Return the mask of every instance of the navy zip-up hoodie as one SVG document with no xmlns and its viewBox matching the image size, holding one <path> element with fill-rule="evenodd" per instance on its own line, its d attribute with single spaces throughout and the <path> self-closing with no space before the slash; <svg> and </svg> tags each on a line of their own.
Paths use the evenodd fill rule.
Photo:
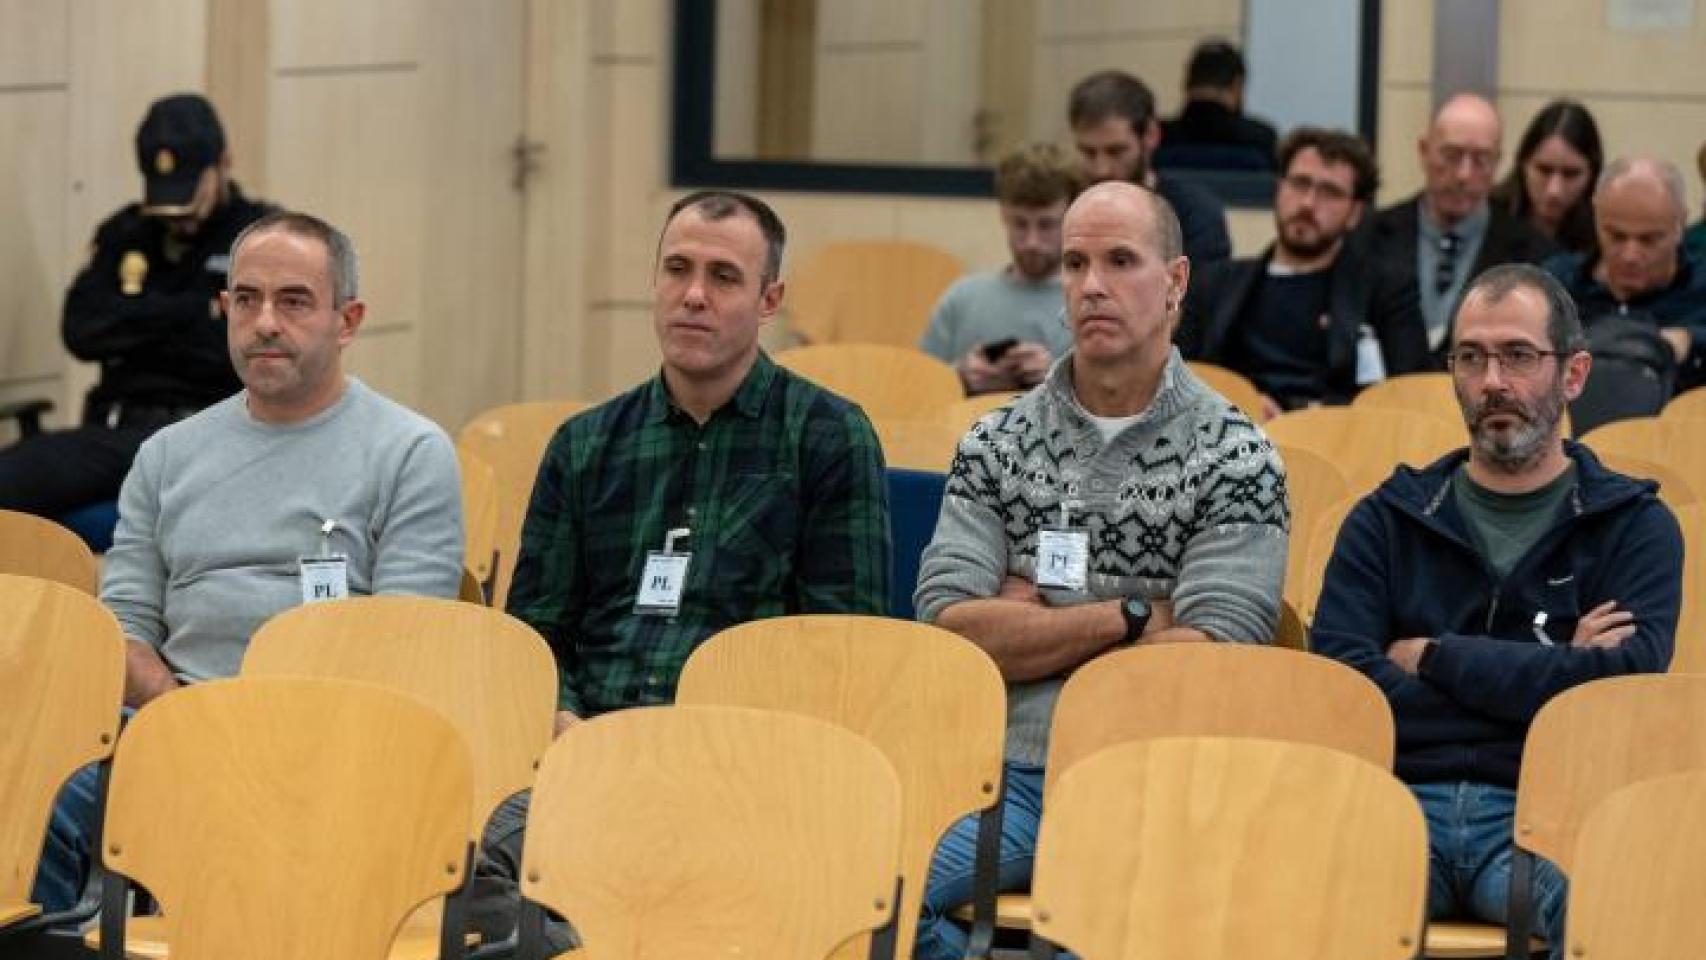
<svg viewBox="0 0 1706 960">
<path fill-rule="evenodd" d="M 1601 677 L 1666 670 L 1671 657 L 1681 598 L 1682 538 L 1676 519 L 1656 497 L 1656 484 L 1611 473 L 1586 447 L 1566 440 L 1565 449 L 1577 466 L 1577 482 L 1552 524 L 1502 580 L 1482 557 L 1450 491 L 1468 451 L 1460 450 L 1419 471 L 1404 466 L 1353 510 L 1341 528 L 1312 627 L 1313 648 L 1357 668 L 1379 685 L 1391 703 L 1397 727 L 1396 774 L 1407 783 L 1471 780 L 1515 789 L 1527 726 L 1541 706 L 1563 690 Z M 1609 599 L 1635 614 L 1636 632 L 1615 649 L 1570 647 L 1579 616 Z M 1437 640 L 1418 677 L 1407 674 L 1385 656 L 1393 640 L 1424 636 Z"/>
</svg>

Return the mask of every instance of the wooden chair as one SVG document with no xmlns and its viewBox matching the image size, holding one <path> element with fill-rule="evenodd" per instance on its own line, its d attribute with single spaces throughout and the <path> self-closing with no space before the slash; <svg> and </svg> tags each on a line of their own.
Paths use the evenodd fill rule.
<svg viewBox="0 0 1706 960">
<path fill-rule="evenodd" d="M 1706 476 L 1706 421 L 1680 416 L 1625 419 L 1606 424 L 1587 433 L 1579 439 L 1598 454 L 1624 454 L 1670 467 L 1687 478 Z"/>
<path fill-rule="evenodd" d="M 458 449 L 491 465 L 497 481 L 496 563 L 489 598 L 493 607 L 504 608 L 520 542 L 522 527 L 545 449 L 558 428 L 568 419 L 589 406 L 578 401 L 540 401 L 499 406 L 477 415 L 458 434 Z"/>
<path fill-rule="evenodd" d="M 1634 478 L 1656 480 L 1659 484 L 1658 497 L 1673 509 L 1698 502 L 1699 498 L 1692 483 L 1677 469 L 1662 463 L 1615 451 L 1595 454 L 1607 468 Z"/>
<path fill-rule="evenodd" d="M 1313 597 L 1306 597 L 1307 575 L 1312 538 L 1317 523 L 1350 494 L 1349 485 L 1342 471 L 1330 461 L 1306 449 L 1297 447 L 1280 447 L 1278 452 L 1286 470 L 1286 482 L 1291 511 L 1291 527 L 1288 549 L 1284 596 L 1293 608 L 1312 607 Z"/>
<path fill-rule="evenodd" d="M 959 259 L 933 246 L 894 239 L 830 243 L 807 257 L 790 273 L 785 307 L 790 330 L 812 344 L 858 342 L 915 348 L 926 330 L 933 306 L 950 285 L 967 271 Z"/>
<path fill-rule="evenodd" d="M 1352 401 L 1352 407 L 1386 409 L 1404 412 L 1425 413 L 1453 424 L 1462 423 L 1463 413 L 1456 396 L 1452 374 L 1444 372 L 1424 372 L 1395 376 L 1371 385 L 1359 392 Z M 1573 432 L 1567 407 L 1562 412 L 1560 426 L 1561 436 L 1571 436 Z"/>
<path fill-rule="evenodd" d="M 1698 503 L 1672 508 L 1683 534 L 1684 546 L 1682 605 L 1678 621 L 1673 658 L 1669 668 L 1671 673 L 1706 673 L 1706 504 Z"/>
<path fill-rule="evenodd" d="M 1258 737 L 1315 744 L 1347 753 L 1390 770 L 1395 747 L 1394 721 L 1384 694 L 1361 674 L 1334 660 L 1275 647 L 1218 642 L 1136 647 L 1101 655 L 1077 669 L 1065 683 L 1054 710 L 1045 775 L 1044 810 L 1051 810 L 1054 785 L 1078 761 L 1109 746 L 1128 741 L 1177 736 Z M 996 914 L 1002 926 L 1029 927 L 1030 903 L 1022 894 L 999 897 Z"/>
<path fill-rule="evenodd" d="M 1575 868 L 1569 891 L 1567 942 L 1571 956 L 1609 960 L 1641 960 L 1692 955 L 1706 939 L 1706 912 L 1699 909 L 1699 892 L 1706 887 L 1706 824 L 1701 815 L 1706 808 L 1706 771 L 1697 770 L 1640 781 L 1613 792 L 1591 811 L 1579 832 L 1574 855 Z"/>
<path fill-rule="evenodd" d="M 0 711 L 0 810 L 6 811 L 0 818 L 0 929 L 41 917 L 41 909 L 29 900 L 51 811 L 61 787 L 80 768 L 109 757 L 118 733 L 125 672 L 125 648 L 122 632 L 114 616 L 89 594 L 59 582 L 0 573 Z"/>
<path fill-rule="evenodd" d="M 500 495 L 496 470 L 467 447 L 458 447 L 465 539 L 464 568 L 472 574 L 480 588 L 481 603 L 492 590 L 498 564 Z"/>
<path fill-rule="evenodd" d="M 939 419 L 957 429 L 962 436 L 967 431 L 980 419 L 987 414 L 1010 404 L 1022 394 L 1015 392 L 998 392 L 967 397 L 950 404 L 944 409 Z"/>
<path fill-rule="evenodd" d="M 1245 413 L 1253 422 L 1260 423 L 1265 420 L 1260 391 L 1254 383 L 1242 374 L 1227 368 L 1203 361 L 1191 361 L 1186 364 L 1194 374 L 1211 388 Z"/>
<path fill-rule="evenodd" d="M 1274 646 L 1301 652 L 1308 652 L 1310 648 L 1308 629 L 1290 600 L 1282 599 L 1280 618 L 1275 630 Z"/>
<path fill-rule="evenodd" d="M 1463 426 L 1428 415 L 1365 407 L 1318 407 L 1288 412 L 1265 423 L 1263 429 L 1273 443 L 1310 450 L 1340 467 L 1354 492 L 1367 492 L 1386 479 L 1400 462 L 1422 468 L 1439 457 L 1465 445 L 1466 435 Z"/>
<path fill-rule="evenodd" d="M 1666 404 L 1660 413 L 1660 418 L 1689 420 L 1694 419 L 1706 419 L 1706 391 L 1691 389 L 1675 395 Z"/>
<path fill-rule="evenodd" d="M 588 960 L 688 960 L 730 957 L 823 958 L 849 938 L 881 928 L 894 917 L 901 821 L 900 789 L 893 767 L 873 744 L 836 725 L 798 714 L 733 707 L 674 706 L 620 710 L 571 726 L 546 753 L 532 794 L 522 872 L 524 956 L 533 956 L 543 905 L 563 915 L 580 934 Z"/>
<path fill-rule="evenodd" d="M 947 406 L 964 398 L 958 374 L 949 366 L 915 348 L 866 343 L 837 343 L 793 348 L 776 354 L 776 362 L 797 374 L 861 406 L 869 417 L 918 420 L 938 418 Z"/>
<path fill-rule="evenodd" d="M 1536 855 L 1549 860 L 1568 876 L 1573 875 L 1577 837 L 1585 818 L 1601 801 L 1623 786 L 1656 776 L 1706 768 L 1706 675 L 1652 674 L 1603 679 L 1570 689 L 1550 700 L 1532 720 L 1525 744 L 1515 814 L 1512 897 L 1527 897 L 1526 879 Z M 1492 956 L 1503 955 L 1505 942 L 1530 935 L 1514 918 L 1524 912 L 1513 908 L 1513 919 Z"/>
<path fill-rule="evenodd" d="M 471 831 L 478 837 L 495 808 L 508 797 L 529 787 L 537 764 L 551 740 L 557 685 L 555 660 L 542 638 L 520 621 L 485 606 L 434 598 L 391 595 L 353 598 L 292 608 L 267 621 L 251 639 L 242 664 L 242 677 L 306 676 L 367 682 L 406 693 L 436 709 L 457 728 L 469 746 L 472 769 Z M 433 902 L 416 911 L 398 934 L 390 960 L 428 960 L 439 953 L 443 904 Z M 159 958 L 166 955 L 166 922 L 158 916 L 132 920 L 130 955 Z"/>
<path fill-rule="evenodd" d="M 44 578 L 66 584 L 92 596 L 98 594 L 99 576 L 98 562 L 83 540 L 70 530 L 51 521 L 20 512 L 0 510 L 0 573 Z"/>
<path fill-rule="evenodd" d="M 1243 960 L 1411 960 L 1416 954 L 1427 897 L 1428 843 L 1422 814 L 1409 790 L 1388 771 L 1359 757 L 1315 744 L 1239 738 L 1179 737 L 1120 743 L 1074 763 L 1053 784 L 1042 823 L 1034 872 L 1035 932 L 1089 960 Z"/>
<path fill-rule="evenodd" d="M 1299 615 L 1306 624 L 1312 623 L 1324 584 L 1326 569 L 1331 559 L 1340 529 L 1348 516 L 1363 499 L 1363 494 L 1348 496 L 1321 512 L 1314 522 L 1314 528 L 1310 534 L 1307 546 L 1307 561 L 1302 571 L 1300 583 L 1297 593 Z M 1289 599 L 1293 594 L 1289 587 L 1286 592 Z"/>
<path fill-rule="evenodd" d="M 382 959 L 406 914 L 430 897 L 446 894 L 462 885 L 474 840 L 469 813 L 471 778 L 467 748 L 455 727 L 434 709 L 407 695 L 367 684 L 302 677 L 265 677 L 214 681 L 192 685 L 160 698 L 134 716 L 115 752 L 101 857 L 107 870 L 102 917 L 102 957 L 118 960 L 125 944 L 125 900 L 130 880 L 145 886 L 165 910 L 163 927 L 174 960 L 316 960 L 326 957 Z"/>
<path fill-rule="evenodd" d="M 896 768 L 901 788 L 901 894 L 894 956 L 910 957 L 925 884 L 934 850 L 944 832 L 963 817 L 994 804 L 1001 781 L 1007 690 L 997 667 L 983 651 L 957 635 L 929 625 L 875 617 L 811 615 L 755 621 L 722 631 L 693 652 L 682 672 L 676 702 L 754 707 L 805 714 L 840 725 L 871 740 Z M 857 960 L 869 954 L 862 937 L 837 952 L 838 957 Z"/>
<path fill-rule="evenodd" d="M 872 424 L 882 448 L 886 467 L 946 474 L 951 465 L 964 432 L 941 420 L 906 420 L 887 418 L 872 418 Z"/>
</svg>

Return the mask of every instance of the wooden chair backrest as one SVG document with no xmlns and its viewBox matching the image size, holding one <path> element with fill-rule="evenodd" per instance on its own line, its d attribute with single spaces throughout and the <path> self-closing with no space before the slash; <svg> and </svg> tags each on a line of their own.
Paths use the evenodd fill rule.
<svg viewBox="0 0 1706 960">
<path fill-rule="evenodd" d="M 0 687 L 0 800 L 0 912 L 10 912 L 28 903 L 50 813 L 61 787 L 79 768 L 110 755 L 118 732 L 124 685 L 125 644 L 118 622 L 93 596 L 69 585 L 33 577 L 0 573 Z"/>
<path fill-rule="evenodd" d="M 102 849 L 104 865 L 144 885 L 160 903 L 172 960 L 318 960 L 323 957 L 382 958 L 404 918 L 415 906 L 462 884 L 470 842 L 470 768 L 464 738 L 438 712 L 411 697 L 378 686 L 306 677 L 267 677 L 211 681 L 176 690 L 134 715 L 115 753 Z"/>
<path fill-rule="evenodd" d="M 1676 631 L 1674 653 L 1669 669 L 1670 673 L 1706 673 L 1706 502 L 1673 507 L 1672 511 L 1678 520 L 1684 540 L 1682 603 Z"/>
<path fill-rule="evenodd" d="M 1648 779 L 1613 791 L 1588 814 L 1576 842 L 1567 913 L 1567 955 L 1605 960 L 1641 960 L 1692 955 L 1706 939 L 1706 912 L 1699 908 L 1699 892 L 1706 887 L 1706 825 L 1700 813 L 1706 809 L 1706 769 Z"/>
<path fill-rule="evenodd" d="M 1691 389 L 1675 395 L 1666 404 L 1659 415 L 1663 418 L 1670 419 L 1706 419 L 1706 392 Z"/>
<path fill-rule="evenodd" d="M 930 625 L 878 617 L 811 615 L 755 621 L 725 630 L 709 639 L 690 656 L 680 680 L 676 702 L 754 707 L 806 714 L 844 727 L 874 742 L 894 766 L 902 789 L 901 875 L 904 881 L 899 917 L 916 918 L 933 852 L 943 833 L 960 818 L 994 803 L 1001 780 L 1007 690 L 996 666 L 982 650 L 957 635 Z M 915 924 L 907 922 L 898 933 L 896 956 L 910 957 Z"/>
<path fill-rule="evenodd" d="M 1623 454 L 1669 467 L 1687 478 L 1706 476 L 1706 419 L 1674 415 L 1670 416 L 1633 418 L 1607 423 L 1583 435 L 1580 440 L 1598 454 Z"/>
<path fill-rule="evenodd" d="M 964 432 L 941 420 L 906 420 L 887 418 L 872 418 L 872 423 L 883 451 L 886 467 L 941 473 L 948 472 Z"/>
<path fill-rule="evenodd" d="M 1010 404 L 1022 394 L 1014 392 L 998 392 L 967 397 L 948 405 L 941 415 L 940 419 L 954 428 L 962 435 L 966 432 L 980 419 L 987 414 Z"/>
<path fill-rule="evenodd" d="M 588 408 L 588 404 L 576 401 L 538 401 L 499 406 L 477 415 L 457 435 L 458 448 L 492 466 L 497 482 L 498 498 L 496 541 L 498 559 L 491 604 L 501 609 L 507 596 L 533 486 L 550 439 L 566 420 Z"/>
<path fill-rule="evenodd" d="M 465 538 L 464 567 L 481 583 L 490 582 L 496 566 L 499 546 L 499 517 L 501 500 L 496 470 L 468 447 L 458 447 Z"/>
<path fill-rule="evenodd" d="M 1342 525 L 1363 498 L 1361 494 L 1352 494 L 1321 512 L 1316 519 L 1307 546 L 1307 561 L 1303 570 L 1297 595 L 1299 599 L 1298 611 L 1305 623 L 1312 623 L 1324 584 L 1325 572 L 1333 554 Z M 1293 594 L 1288 590 L 1288 597 Z"/>
<path fill-rule="evenodd" d="M 1427 893 L 1428 845 L 1422 814 L 1409 790 L 1386 770 L 1346 753 L 1312 744 L 1236 738 L 1193 737 L 1127 742 L 1088 756 L 1063 773 L 1050 792 L 1038 843 L 1032 897 L 1035 932 L 1089 960 L 1220 960 L 1248 956 L 1272 960 L 1409 960 L 1417 954 Z"/>
<path fill-rule="evenodd" d="M 1074 763 L 1112 744 L 1139 739 L 1174 736 L 1256 737 L 1310 743 L 1341 750 L 1389 770 L 1395 747 L 1394 721 L 1385 695 L 1360 673 L 1332 659 L 1269 646 L 1225 643 L 1193 643 L 1134 647 L 1100 656 L 1077 669 L 1063 686 L 1053 718 L 1046 781 L 1049 790 Z"/>
<path fill-rule="evenodd" d="M 252 637 L 242 664 L 242 676 L 307 676 L 367 682 L 406 693 L 432 706 L 456 726 L 469 744 L 473 773 L 472 821 L 480 828 L 502 800 L 526 788 L 552 736 L 558 681 L 554 658 L 543 638 L 521 621 L 488 607 L 439 598 L 387 595 L 331 601 L 292 608 L 268 620 Z"/>
<path fill-rule="evenodd" d="M 522 894 L 568 918 L 580 935 L 587 960 L 654 960 L 725 957 L 780 958 L 825 957 L 843 941 L 883 926 L 893 913 L 900 832 L 900 788 L 892 766 L 872 743 L 834 724 L 787 712 L 696 705 L 631 709 L 609 713 L 569 727 L 547 752 L 532 794 L 522 872 Z"/>
<path fill-rule="evenodd" d="M 856 342 L 878 343 L 901 347 L 916 347 L 926 329 L 935 304 L 948 287 L 966 271 L 962 262 L 951 254 L 930 245 L 896 240 L 832 242 L 806 257 L 790 275 L 785 306 L 790 329 L 812 344 Z"/>
<path fill-rule="evenodd" d="M 1254 383 L 1242 374 L 1225 367 L 1202 361 L 1191 361 L 1186 365 L 1197 377 L 1243 412 L 1253 421 L 1259 423 L 1263 422 L 1263 412 L 1260 391 Z"/>
<path fill-rule="evenodd" d="M 37 577 L 64 583 L 92 596 L 98 594 L 99 570 L 95 557 L 83 540 L 70 530 L 46 519 L 14 511 L 0 510 L 0 573 Z"/>
<path fill-rule="evenodd" d="M 1291 527 L 1288 547 L 1284 597 L 1297 609 L 1306 605 L 1305 591 L 1311 543 L 1316 524 L 1350 493 L 1349 485 L 1342 471 L 1329 460 L 1307 449 L 1298 447 L 1283 447 L 1278 450 L 1286 471 L 1286 484 L 1291 510 Z"/>
<path fill-rule="evenodd" d="M 833 343 L 788 349 L 776 354 L 775 361 L 789 370 L 859 405 L 869 417 L 899 419 L 936 419 L 946 408 L 964 397 L 959 375 L 949 366 L 916 348 L 868 343 Z"/>
<path fill-rule="evenodd" d="M 1608 795 L 1622 786 L 1654 776 L 1706 768 L 1706 674 L 1649 674 L 1608 678 L 1575 687 L 1553 698 L 1535 716 L 1526 739 L 1518 789 L 1515 839 L 1519 846 L 1553 861 L 1564 873 L 1572 872 L 1577 836 L 1585 816 Z"/>
<path fill-rule="evenodd" d="M 1607 468 L 1633 478 L 1655 480 L 1659 485 L 1658 495 L 1661 500 L 1674 509 L 1699 502 L 1699 497 L 1692 482 L 1676 468 L 1663 463 L 1615 451 L 1596 454 Z"/>
<path fill-rule="evenodd" d="M 1355 492 L 1368 492 L 1388 477 L 1400 462 L 1421 468 L 1466 443 L 1466 435 L 1460 421 L 1454 423 L 1428 414 L 1408 413 L 1374 407 L 1341 407 L 1315 407 L 1288 412 L 1263 424 L 1263 429 L 1274 443 L 1307 449 L 1338 465 Z"/>
<path fill-rule="evenodd" d="M 1426 413 L 1447 420 L 1460 417 L 1460 409 L 1456 396 L 1452 374 L 1445 372 L 1423 372 L 1394 376 L 1368 386 L 1356 394 L 1352 401 L 1353 406 L 1363 408 L 1380 408 L 1401 411 Z"/>
</svg>

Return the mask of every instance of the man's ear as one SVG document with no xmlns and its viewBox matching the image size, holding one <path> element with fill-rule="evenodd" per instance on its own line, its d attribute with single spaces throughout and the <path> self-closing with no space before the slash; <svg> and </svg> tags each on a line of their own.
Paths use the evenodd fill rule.
<svg viewBox="0 0 1706 960">
<path fill-rule="evenodd" d="M 1587 350 L 1580 350 L 1568 357 L 1565 362 L 1563 373 L 1563 390 L 1567 401 L 1573 401 L 1579 397 L 1583 390 L 1590 374 L 1593 357 Z"/>
<path fill-rule="evenodd" d="M 759 305 L 760 322 L 768 322 L 772 319 L 779 309 L 785 293 L 785 284 L 782 280 L 778 279 L 769 283 L 761 294 Z"/>
<path fill-rule="evenodd" d="M 340 320 L 340 328 L 338 336 L 339 346 L 346 347 L 352 342 L 357 331 L 365 318 L 365 302 L 359 299 L 352 299 L 339 308 Z"/>
</svg>

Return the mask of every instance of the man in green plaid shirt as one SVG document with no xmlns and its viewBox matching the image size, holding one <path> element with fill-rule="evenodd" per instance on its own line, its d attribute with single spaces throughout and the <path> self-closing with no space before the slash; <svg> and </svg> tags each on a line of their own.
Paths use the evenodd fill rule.
<svg viewBox="0 0 1706 960">
<path fill-rule="evenodd" d="M 545 453 L 526 519 L 507 610 L 545 635 L 560 667 L 558 731 L 578 719 L 628 707 L 671 702 L 683 664 L 694 648 L 719 629 L 755 619 L 794 613 L 884 613 L 888 607 L 889 535 L 883 462 L 873 428 L 858 407 L 778 367 L 758 348 L 758 330 L 776 314 L 784 292 L 779 276 L 785 229 L 766 203 L 740 193 L 704 192 L 685 197 L 672 208 L 660 241 L 654 283 L 654 323 L 664 361 L 659 375 L 609 402 L 569 420 L 556 434 Z M 475 883 L 500 887 L 495 894 L 477 892 L 471 913 L 484 934 L 503 937 L 512 921 L 526 803 L 520 797 L 499 809 L 486 836 Z"/>
</svg>

